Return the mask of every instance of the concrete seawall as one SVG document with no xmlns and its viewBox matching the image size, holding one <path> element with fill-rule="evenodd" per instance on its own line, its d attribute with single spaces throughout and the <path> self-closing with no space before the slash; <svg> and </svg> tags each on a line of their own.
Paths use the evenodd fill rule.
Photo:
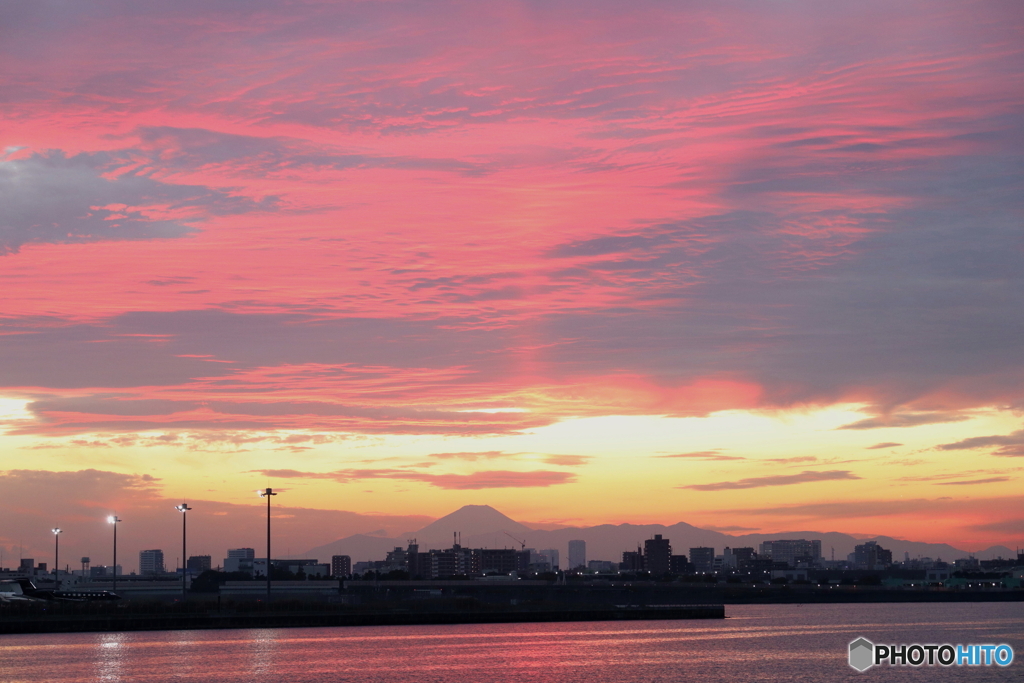
<svg viewBox="0 0 1024 683">
<path fill-rule="evenodd" d="M 625 606 L 579 610 L 537 609 L 470 611 L 453 610 L 431 612 L 394 610 L 349 612 L 310 611 L 278 612 L 274 611 L 237 613 L 215 612 L 200 614 L 149 613 L 145 614 L 106 614 L 70 615 L 53 614 L 25 616 L 18 618 L 0 616 L 0 634 L 212 629 L 365 626 L 451 624 L 643 620 L 719 619 L 725 618 L 724 605 L 681 605 L 675 606 L 641 607 Z"/>
</svg>

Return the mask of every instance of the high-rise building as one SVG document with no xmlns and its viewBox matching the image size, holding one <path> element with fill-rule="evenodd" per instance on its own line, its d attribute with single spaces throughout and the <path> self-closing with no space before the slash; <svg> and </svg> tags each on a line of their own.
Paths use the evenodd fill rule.
<svg viewBox="0 0 1024 683">
<path fill-rule="evenodd" d="M 407 559 L 407 570 L 411 579 L 424 578 L 429 574 L 428 565 L 430 556 L 426 553 L 420 553 L 418 544 L 416 539 L 409 539 L 406 551 Z"/>
<path fill-rule="evenodd" d="M 531 559 L 531 551 L 527 549 L 516 551 L 517 568 L 516 569 L 517 573 L 522 574 L 528 573 Z"/>
<path fill-rule="evenodd" d="M 790 539 L 782 540 L 766 541 L 760 544 L 760 555 L 770 557 L 774 563 L 783 563 L 794 568 L 800 564 L 811 565 L 817 564 L 821 558 L 821 540 Z"/>
<path fill-rule="evenodd" d="M 624 551 L 622 555 L 622 561 L 619 566 L 621 571 L 636 572 L 644 570 L 644 557 L 641 549 L 638 547 L 636 551 Z"/>
<path fill-rule="evenodd" d="M 733 570 L 746 568 L 753 559 L 757 557 L 752 547 L 736 548 L 725 547 L 722 556 L 716 556 L 716 569 L 720 563 L 721 568 Z"/>
<path fill-rule="evenodd" d="M 669 573 L 671 568 L 671 547 L 669 539 L 664 539 L 661 534 L 656 534 L 653 539 L 646 540 L 644 544 L 644 557 L 646 569 L 653 575 L 658 576 Z"/>
<path fill-rule="evenodd" d="M 394 547 L 394 550 L 387 553 L 385 563 L 384 572 L 397 571 L 409 571 L 409 554 L 407 550 L 400 547 Z"/>
<path fill-rule="evenodd" d="M 456 543 L 450 548 L 429 551 L 429 578 L 443 578 L 455 576 L 467 576 L 474 573 L 474 560 L 478 560 L 470 548 L 464 548 Z"/>
<path fill-rule="evenodd" d="M 186 563 L 186 568 L 189 573 L 196 576 L 204 572 L 212 569 L 212 557 L 208 555 L 201 556 L 190 556 Z"/>
<path fill-rule="evenodd" d="M 891 551 L 883 548 L 874 541 L 868 541 L 863 544 L 855 546 L 854 561 L 857 568 L 873 570 L 882 568 L 892 564 L 892 555 Z"/>
<path fill-rule="evenodd" d="M 737 566 L 742 567 L 757 557 L 753 547 L 742 547 L 740 548 L 732 548 L 731 552 L 736 560 Z"/>
<path fill-rule="evenodd" d="M 686 555 L 672 555 L 670 559 L 670 572 L 678 575 L 690 573 L 691 568 Z"/>
<path fill-rule="evenodd" d="M 331 574 L 336 578 L 341 578 L 350 576 L 352 573 L 352 568 L 351 557 L 347 555 L 334 555 L 331 559 Z"/>
<path fill-rule="evenodd" d="M 690 561 L 696 573 L 711 573 L 713 569 L 715 557 L 715 549 L 712 547 L 697 547 L 695 548 L 690 548 Z"/>
<path fill-rule="evenodd" d="M 568 568 L 571 569 L 586 567 L 587 563 L 586 556 L 586 542 L 583 540 L 570 540 L 568 544 Z"/>
<path fill-rule="evenodd" d="M 139 554 L 139 564 L 140 574 L 147 575 L 161 574 L 165 572 L 164 563 L 164 555 L 161 549 L 152 549 L 150 550 L 142 550 Z"/>
<path fill-rule="evenodd" d="M 479 573 L 486 575 L 507 575 L 518 571 L 518 551 L 514 549 L 480 549 L 475 551 L 479 556 Z"/>
</svg>

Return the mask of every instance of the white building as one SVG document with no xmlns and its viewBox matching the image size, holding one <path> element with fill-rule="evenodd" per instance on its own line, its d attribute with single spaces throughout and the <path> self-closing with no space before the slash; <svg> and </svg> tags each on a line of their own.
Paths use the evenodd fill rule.
<svg viewBox="0 0 1024 683">
<path fill-rule="evenodd" d="M 225 572 L 243 572 L 253 574 L 253 563 L 255 556 L 255 551 L 251 548 L 240 548 L 238 549 L 229 549 L 227 558 L 225 558 L 223 568 Z"/>
</svg>

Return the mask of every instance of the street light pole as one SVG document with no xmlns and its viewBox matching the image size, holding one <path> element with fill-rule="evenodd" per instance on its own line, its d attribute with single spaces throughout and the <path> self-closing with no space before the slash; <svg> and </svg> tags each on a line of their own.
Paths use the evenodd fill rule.
<svg viewBox="0 0 1024 683">
<path fill-rule="evenodd" d="M 117 564 L 117 524 L 122 521 L 115 515 L 108 516 L 108 522 L 112 524 L 114 529 L 113 544 L 113 571 L 112 592 L 116 592 Z"/>
<path fill-rule="evenodd" d="M 266 596 L 269 605 L 271 594 L 271 496 L 279 494 L 273 492 L 272 488 L 268 487 L 263 491 L 258 492 L 260 496 L 267 498 L 267 546 L 266 569 Z"/>
<path fill-rule="evenodd" d="M 55 559 L 54 572 L 55 590 L 59 590 L 59 534 L 62 533 L 62 529 L 56 527 L 52 529 L 55 539 Z"/>
<path fill-rule="evenodd" d="M 182 594 L 183 600 L 186 596 L 187 561 L 186 548 L 186 524 L 187 512 L 192 509 L 184 502 L 174 508 L 183 513 L 182 519 L 183 523 L 182 552 L 182 572 L 183 576 L 182 581 Z"/>
</svg>

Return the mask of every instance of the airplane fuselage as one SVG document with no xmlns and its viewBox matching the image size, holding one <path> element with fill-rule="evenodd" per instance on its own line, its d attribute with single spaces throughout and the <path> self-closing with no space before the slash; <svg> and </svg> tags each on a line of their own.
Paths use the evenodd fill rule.
<svg viewBox="0 0 1024 683">
<path fill-rule="evenodd" d="M 113 601 L 122 599 L 118 595 L 110 591 L 63 590 L 41 589 L 37 588 L 30 580 L 22 578 L 0 581 L 0 597 L 7 601 L 20 600 L 72 601 L 78 602 L 91 601 Z"/>
</svg>

